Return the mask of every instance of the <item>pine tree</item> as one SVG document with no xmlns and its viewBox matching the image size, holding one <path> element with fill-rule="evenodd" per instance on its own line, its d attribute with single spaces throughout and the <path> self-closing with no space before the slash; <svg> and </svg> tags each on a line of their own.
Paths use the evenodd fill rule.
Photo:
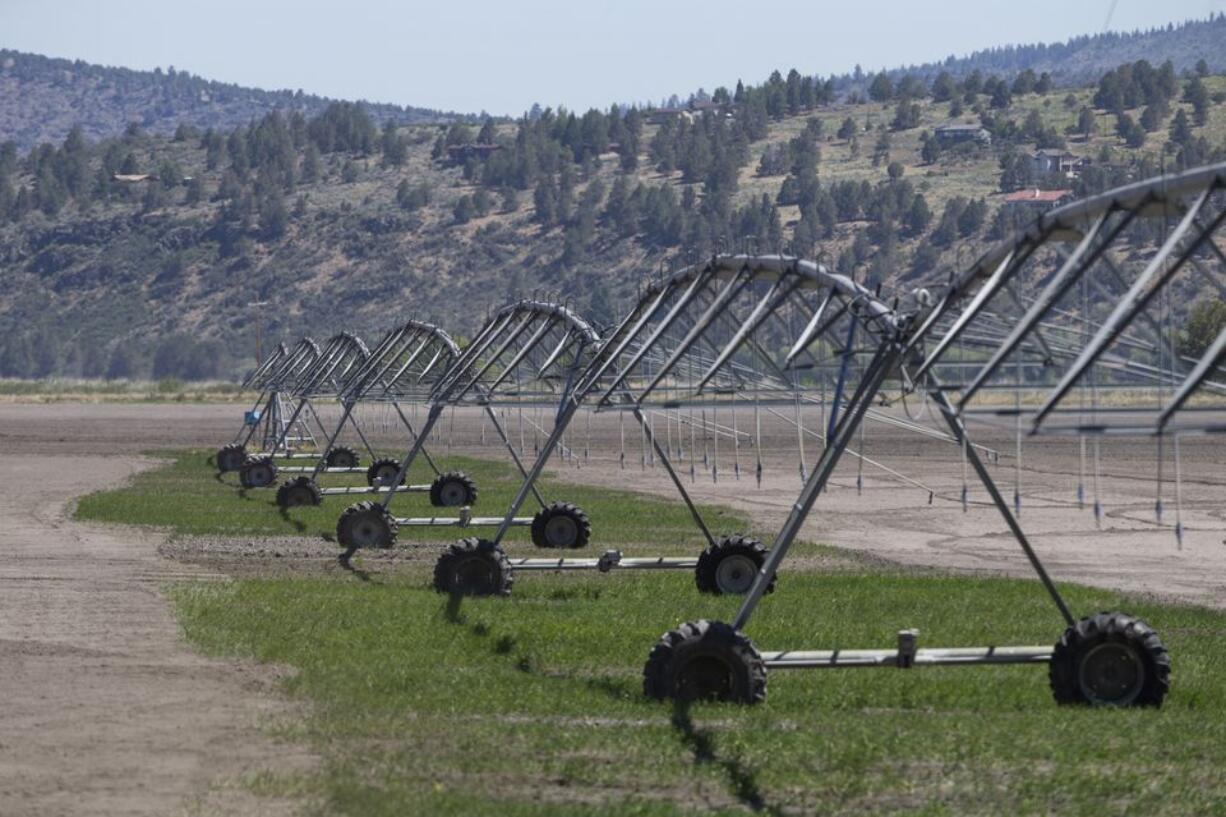
<svg viewBox="0 0 1226 817">
<path fill-rule="evenodd" d="M 401 167 L 407 159 L 407 146 L 403 137 L 399 135 L 394 121 L 389 120 L 385 125 L 381 141 L 382 157 L 382 164 L 386 167 Z"/>
<path fill-rule="evenodd" d="M 267 240 L 274 240 L 283 236 L 288 225 L 288 214 L 282 193 L 278 190 L 269 189 L 261 196 L 259 204 L 259 222 L 262 235 Z"/>
<path fill-rule="evenodd" d="M 1185 111 L 1181 108 L 1177 112 L 1170 126 L 1169 133 L 1170 141 L 1176 145 L 1181 146 L 1186 146 L 1192 143 L 1194 137 L 1192 131 L 1191 126 Z"/>
<path fill-rule="evenodd" d="M 870 84 L 868 91 L 870 99 L 877 102 L 886 102 L 893 98 L 894 94 L 893 84 L 889 76 L 886 72 L 883 71 L 876 75 Z"/>
<path fill-rule="evenodd" d="M 1185 89 L 1183 100 L 1192 105 L 1196 126 L 1203 126 L 1207 123 L 1209 107 L 1211 100 L 1210 94 L 1199 75 L 1189 80 Z"/>
<path fill-rule="evenodd" d="M 983 199 L 974 199 L 969 201 L 958 215 L 957 224 L 959 235 L 964 238 L 970 238 L 977 234 L 982 227 L 986 218 L 987 207 Z"/>
<path fill-rule="evenodd" d="M 57 157 L 57 175 L 61 180 L 68 194 L 75 198 L 81 198 L 86 195 L 89 181 L 89 166 L 90 152 L 81 127 L 77 124 L 70 131 L 63 143 Z"/>
<path fill-rule="evenodd" d="M 1084 140 L 1088 142 L 1094 133 L 1096 125 L 1096 121 L 1093 112 L 1089 107 L 1083 106 L 1079 112 L 1077 126 L 1078 132 L 1082 134 Z"/>
<path fill-rule="evenodd" d="M 914 128 L 918 126 L 920 121 L 921 111 L 919 104 L 903 99 L 898 103 L 891 127 L 896 130 L 906 130 Z"/>
<path fill-rule="evenodd" d="M 1037 78 L 1033 69 L 1027 68 L 1019 72 L 1012 83 L 1011 94 L 1019 96 L 1034 93 L 1037 82 Z"/>
<path fill-rule="evenodd" d="M 857 132 L 857 126 L 853 119 L 849 116 L 842 123 L 836 134 L 839 139 L 850 141 Z"/>
<path fill-rule="evenodd" d="M 553 226 L 557 220 L 557 189 L 551 176 L 545 176 L 538 184 L 535 190 L 533 199 L 534 203 L 534 220 L 546 227 Z"/>
<path fill-rule="evenodd" d="M 601 324 L 608 326 L 614 323 L 616 315 L 612 299 L 603 279 L 597 278 L 590 288 L 587 315 Z"/>
<path fill-rule="evenodd" d="M 931 222 L 932 214 L 924 196 L 916 193 L 905 216 L 905 224 L 910 235 L 917 236 L 923 233 Z"/>
<path fill-rule="evenodd" d="M 225 142 L 220 134 L 210 127 L 202 138 L 202 144 L 206 151 L 206 170 L 216 170 L 225 158 Z"/>
<path fill-rule="evenodd" d="M 891 140 L 888 131 L 883 128 L 879 133 L 874 149 L 872 160 L 873 166 L 877 167 L 884 163 L 888 163 L 890 154 L 891 144 Z"/>
<path fill-rule="evenodd" d="M 1146 106 L 1140 118 L 1140 125 L 1147 132 L 1153 132 L 1159 129 L 1169 112 L 1169 110 L 1165 102 L 1156 102 Z"/>
<path fill-rule="evenodd" d="M 1012 104 L 1012 100 L 1010 90 L 1007 84 L 998 80 L 992 93 L 990 103 L 991 107 L 995 109 L 1006 109 Z"/>
<path fill-rule="evenodd" d="M 469 195 L 464 195 L 457 201 L 452 210 L 454 223 L 460 225 L 465 224 L 471 220 L 475 214 L 475 209 L 472 197 Z"/>
<path fill-rule="evenodd" d="M 309 142 L 304 151 L 299 174 L 300 181 L 304 184 L 313 184 L 319 180 L 321 173 L 321 157 L 319 149 L 314 142 Z"/>
<path fill-rule="evenodd" d="M 501 197 L 500 211 L 504 214 L 511 214 L 516 212 L 519 208 L 519 193 L 514 187 L 508 186 L 501 189 L 500 193 Z"/>
<path fill-rule="evenodd" d="M 36 179 L 36 186 L 39 209 L 47 216 L 52 217 L 56 215 L 68 200 L 67 192 L 53 171 L 49 164 L 43 164 Z"/>
</svg>

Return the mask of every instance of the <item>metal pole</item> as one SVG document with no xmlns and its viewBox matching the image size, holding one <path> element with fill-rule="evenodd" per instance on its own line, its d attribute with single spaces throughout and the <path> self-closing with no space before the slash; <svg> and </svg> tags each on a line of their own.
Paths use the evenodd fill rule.
<svg viewBox="0 0 1226 817">
<path fill-rule="evenodd" d="M 645 421 L 640 408 L 636 407 L 633 411 L 633 415 L 643 428 L 649 441 L 689 510 L 696 524 L 710 545 L 714 547 L 716 543 L 690 496 L 684 487 L 665 452 L 661 448 L 654 433 Z"/>
<path fill-rule="evenodd" d="M 522 506 L 529 492 L 535 490 L 534 486 L 573 415 L 579 406 L 579 402 L 572 397 L 566 403 L 559 413 L 555 426 L 542 447 L 532 467 L 520 488 L 494 536 L 493 543 L 499 544 L 509 529 L 516 514 Z"/>
<path fill-rule="evenodd" d="M 835 429 L 813 472 L 806 481 L 792 510 L 776 538 L 758 575 L 733 623 L 734 628 L 743 629 L 772 580 L 813 505 L 825 486 L 847 445 L 881 384 L 899 359 L 902 351 L 894 341 L 886 341 L 880 346 L 854 395 L 842 420 Z"/>
<path fill-rule="evenodd" d="M 444 406 L 440 404 L 432 404 L 429 409 L 426 419 L 420 434 L 415 439 L 409 451 L 401 462 L 400 467 L 395 477 L 391 482 L 389 486 L 397 486 L 404 482 L 408 471 L 419 452 L 423 449 L 426 438 L 443 412 Z M 397 493 L 393 490 L 388 490 L 380 504 L 385 511 L 388 507 L 391 500 Z"/>
<path fill-rule="evenodd" d="M 843 358 L 836 384 L 830 414 L 829 424 L 827 430 L 827 439 L 833 438 L 839 415 L 839 405 L 842 400 L 851 359 L 857 323 L 857 318 L 853 315 L 849 326 Z"/>
<path fill-rule="evenodd" d="M 501 440 L 503 441 L 514 463 L 524 479 L 528 480 L 528 473 L 525 469 L 506 433 L 497 418 L 490 405 L 486 404 L 484 408 Z M 533 484 L 532 492 L 542 508 L 547 505 Z"/>
<path fill-rule="evenodd" d="M 398 401 L 393 400 L 391 404 L 414 440 L 419 436 L 399 405 Z M 442 472 L 437 466 L 423 445 L 421 453 L 436 476 L 440 476 Z"/>
<path fill-rule="evenodd" d="M 346 421 L 349 417 L 353 407 L 353 403 L 346 402 L 344 406 L 342 415 L 333 433 L 327 438 L 325 447 L 315 465 L 311 475 L 311 480 L 314 481 L 324 469 L 326 465 L 327 458 L 341 432 Z"/>
<path fill-rule="evenodd" d="M 1049 576 L 1017 520 L 973 446 L 963 445 L 965 455 L 1030 562 L 1033 568 L 1068 625 L 1073 626 L 1075 620 L 1055 585 Z M 960 441 L 969 440 L 964 424 L 952 405 L 933 377 L 929 375 L 931 386 L 928 391 L 941 411 L 952 432 Z"/>
</svg>

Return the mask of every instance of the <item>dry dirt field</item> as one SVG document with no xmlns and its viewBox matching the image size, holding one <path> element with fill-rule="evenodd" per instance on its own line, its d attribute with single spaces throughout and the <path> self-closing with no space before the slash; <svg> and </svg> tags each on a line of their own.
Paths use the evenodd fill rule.
<svg viewBox="0 0 1226 817">
<path fill-rule="evenodd" d="M 6 489 L 0 500 L 0 638 L 0 815 L 267 814 L 276 802 L 251 796 L 235 782 L 256 768 L 301 768 L 314 760 L 296 747 L 273 742 L 261 727 L 292 713 L 274 690 L 277 669 L 201 657 L 186 647 L 159 587 L 176 578 L 209 578 L 208 572 L 160 557 L 160 535 L 143 531 L 86 527 L 70 520 L 72 498 L 121 481 L 157 461 L 137 456 L 134 430 L 147 407 L 115 407 L 120 415 L 137 411 L 136 424 L 110 413 L 110 406 L 17 406 L 5 406 L 0 428 L 6 457 L 0 469 Z M 156 441 L 163 446 L 194 438 L 190 421 Z"/>
<path fill-rule="evenodd" d="M 156 533 L 84 526 L 70 520 L 72 499 L 155 464 L 141 452 L 189 446 L 212 448 L 235 434 L 241 405 L 64 404 L 0 406 L 0 443 L 5 490 L 0 506 L 0 685 L 5 697 L 0 733 L 0 815 L 250 813 L 255 807 L 233 782 L 256 763 L 310 764 L 312 759 L 294 746 L 274 745 L 259 724 L 287 711 L 269 683 L 277 671 L 199 657 L 185 646 L 158 585 L 182 576 L 209 578 L 207 569 L 158 555 L 163 538 Z M 1075 505 L 1081 458 L 1075 441 L 1027 442 L 1021 471 L 1022 521 L 1055 578 L 1221 607 L 1226 604 L 1226 442 L 1201 439 L 1184 443 L 1181 514 L 1186 533 L 1180 548 L 1171 528 L 1176 508 L 1173 483 L 1164 484 L 1165 527 L 1154 523 L 1156 445 L 1150 440 L 1110 440 L 1102 444 L 1098 493 L 1104 510 L 1100 526 L 1091 511 Z M 871 422 L 864 437 L 863 453 L 927 487 L 900 482 L 865 464 L 859 490 L 856 458 L 847 457 L 805 526 L 804 537 L 907 565 L 1026 576 L 1030 568 L 979 484 L 971 482 L 969 510 L 961 506 L 962 464 L 955 445 Z M 699 499 L 745 509 L 767 531 L 787 513 L 800 485 L 794 431 L 769 418 L 763 426 L 764 476 L 760 489 L 753 480 L 753 449 L 740 447 L 741 479 L 734 479 L 734 452 L 727 438 L 720 442 L 718 484 L 698 461 L 691 482 L 688 459 L 678 462 L 687 488 Z M 618 420 L 601 415 L 590 428 L 582 417 L 567 440 L 575 456 L 554 466 L 573 480 L 675 496 L 663 468 L 644 465 L 639 434 L 626 422 L 625 468 L 621 468 Z M 491 429 L 481 447 L 481 421 L 473 414 L 446 421 L 433 447 L 498 457 Z M 993 471 L 1008 496 L 1015 486 L 1012 434 L 997 431 L 979 438 L 1002 453 Z M 383 416 L 369 411 L 363 418 L 376 440 L 394 441 Z M 677 425 L 657 419 L 656 434 L 676 445 Z M 695 436 L 695 450 L 715 462 L 714 442 Z M 753 415 L 744 411 L 735 419 L 740 431 L 753 429 Z M 805 447 L 811 464 L 821 443 L 809 438 Z M 518 438 L 518 416 L 507 417 L 511 435 Z M 1086 478 L 1087 504 L 1094 494 Z"/>
</svg>

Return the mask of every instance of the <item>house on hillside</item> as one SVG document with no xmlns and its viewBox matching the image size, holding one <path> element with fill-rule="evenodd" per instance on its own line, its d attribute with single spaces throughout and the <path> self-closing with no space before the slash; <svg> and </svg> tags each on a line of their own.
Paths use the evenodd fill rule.
<svg viewBox="0 0 1226 817">
<path fill-rule="evenodd" d="M 694 100 L 684 107 L 666 107 L 650 109 L 646 113 L 646 120 L 648 124 L 660 125 L 670 120 L 677 119 L 684 119 L 691 121 L 704 113 L 712 113 L 718 116 L 730 116 L 734 110 L 732 105 L 719 103 L 709 100 Z"/>
<path fill-rule="evenodd" d="M 956 144 L 973 142 L 984 145 L 990 145 L 992 140 L 990 132 L 980 125 L 974 124 L 959 124 L 955 123 L 936 127 L 934 131 L 934 136 L 941 147 L 949 147 Z"/>
<path fill-rule="evenodd" d="M 1004 205 L 1006 207 L 1036 211 L 1044 211 L 1068 202 L 1073 198 L 1073 191 L 1068 189 L 1043 190 L 1032 188 L 1006 194 L 1003 199 Z"/>
<path fill-rule="evenodd" d="M 485 159 L 493 153 L 501 150 L 503 146 L 495 144 L 468 143 L 464 144 L 448 146 L 446 162 L 449 165 L 461 165 L 467 162 L 469 158 Z"/>
<path fill-rule="evenodd" d="M 1058 175 L 1071 179 L 1079 178 L 1084 167 L 1090 163 L 1089 159 L 1077 156 L 1065 150 L 1053 149 L 1040 149 L 1031 154 L 1032 168 L 1032 176 L 1038 178 L 1049 175 Z"/>
</svg>

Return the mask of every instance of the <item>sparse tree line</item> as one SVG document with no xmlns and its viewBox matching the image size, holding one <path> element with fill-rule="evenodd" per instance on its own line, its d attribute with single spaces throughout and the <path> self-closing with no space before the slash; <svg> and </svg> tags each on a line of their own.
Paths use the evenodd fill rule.
<svg viewBox="0 0 1226 817">
<path fill-rule="evenodd" d="M 94 341 L 64 342 L 61 333 L 47 328 L 28 333 L 9 333 L 0 343 L 0 377 L 28 379 L 46 378 L 54 375 L 113 380 L 153 379 L 158 380 L 176 379 L 192 381 L 222 379 L 229 375 L 230 357 L 225 345 L 215 340 L 199 340 L 188 335 L 176 334 L 163 337 L 150 347 L 126 342 L 109 344 Z"/>
<path fill-rule="evenodd" d="M 204 79 L 171 66 L 144 71 L 0 49 L 0 63 L 5 77 L 15 82 L 23 95 L 33 96 L 25 126 L 17 129 L 28 134 L 43 132 L 42 123 L 34 119 L 42 95 L 87 93 L 87 98 L 75 100 L 74 109 L 87 115 L 91 132 L 122 126 L 134 118 L 141 127 L 162 130 L 177 123 L 193 122 L 201 128 L 212 125 L 226 131 L 241 122 L 257 118 L 270 110 L 300 111 L 309 116 L 322 112 L 331 101 L 299 90 L 268 90 Z M 450 120 L 468 118 L 456 113 L 377 103 L 367 108 L 375 117 L 403 122 Z M 34 147 L 22 141 L 24 147 Z"/>
</svg>

